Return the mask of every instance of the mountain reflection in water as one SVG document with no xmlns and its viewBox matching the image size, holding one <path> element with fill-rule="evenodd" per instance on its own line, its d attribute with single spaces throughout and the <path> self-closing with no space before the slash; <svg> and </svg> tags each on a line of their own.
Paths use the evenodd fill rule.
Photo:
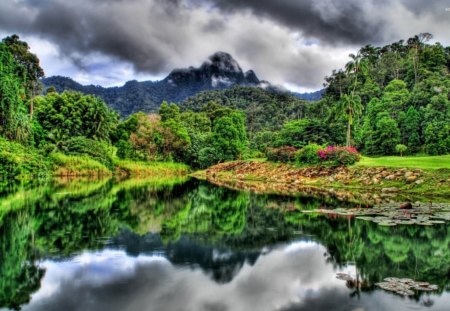
<svg viewBox="0 0 450 311">
<path fill-rule="evenodd" d="M 217 187 L 204 182 L 179 180 L 169 183 L 160 183 L 139 181 L 120 183 L 109 182 L 61 183 L 34 188 L 0 189 L 0 308 L 31 310 L 294 310 L 405 310 L 414 309 L 447 310 L 450 303 L 449 285 L 450 275 L 450 232 L 447 225 L 428 227 L 403 226 L 391 228 L 353 219 L 332 218 L 300 213 L 299 209 L 343 204 L 326 198 L 290 197 L 271 195 L 259 195 Z M 411 297 L 404 297 L 378 289 L 373 285 L 384 277 L 411 277 L 437 284 L 440 290 L 432 293 L 417 293 Z M 362 287 L 337 279 L 336 272 L 350 273 L 362 279 Z"/>
</svg>

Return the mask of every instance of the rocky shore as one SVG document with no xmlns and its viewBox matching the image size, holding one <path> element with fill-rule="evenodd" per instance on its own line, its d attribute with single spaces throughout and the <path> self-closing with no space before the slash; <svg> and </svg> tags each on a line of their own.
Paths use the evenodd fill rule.
<svg viewBox="0 0 450 311">
<path fill-rule="evenodd" d="M 289 164 L 255 161 L 233 161 L 219 164 L 211 167 L 196 176 L 217 184 L 233 188 L 249 190 L 261 193 L 275 193 L 292 194 L 296 192 L 316 192 L 334 196 L 346 200 L 369 201 L 374 203 L 389 202 L 393 200 L 400 201 L 406 201 L 410 200 L 450 202 L 450 169 L 434 170 L 429 170 L 398 168 L 374 167 L 323 167 L 319 166 L 299 167 Z"/>
</svg>

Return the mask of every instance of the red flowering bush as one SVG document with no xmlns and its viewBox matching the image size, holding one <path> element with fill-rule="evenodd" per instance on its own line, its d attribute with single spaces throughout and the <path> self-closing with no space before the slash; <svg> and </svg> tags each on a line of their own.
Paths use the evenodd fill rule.
<svg viewBox="0 0 450 311">
<path fill-rule="evenodd" d="M 352 165 L 360 160 L 360 155 L 357 150 L 353 147 L 328 146 L 326 149 L 322 149 L 317 152 L 318 155 L 322 161 L 328 162 L 336 166 L 341 166 Z"/>
<path fill-rule="evenodd" d="M 267 148 L 266 152 L 267 158 L 268 160 L 276 162 L 285 162 L 283 163 L 291 162 L 295 160 L 295 155 L 297 150 L 295 147 L 287 146 L 282 146 L 284 147 L 276 148 Z"/>
</svg>

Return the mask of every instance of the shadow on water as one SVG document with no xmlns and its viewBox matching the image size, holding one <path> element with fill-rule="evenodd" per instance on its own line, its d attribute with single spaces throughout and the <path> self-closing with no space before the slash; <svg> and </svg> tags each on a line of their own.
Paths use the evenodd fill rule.
<svg viewBox="0 0 450 311">
<path fill-rule="evenodd" d="M 429 227 L 406 226 L 382 227 L 367 221 L 301 213 L 299 210 L 350 206 L 354 205 L 329 197 L 266 195 L 237 191 L 194 180 L 129 180 L 118 183 L 111 180 L 89 181 L 60 180 L 36 187 L 3 187 L 0 192 L 0 308 L 32 310 L 49 310 L 65 305 L 65 310 L 143 310 L 250 310 L 304 310 L 308 306 L 317 310 L 326 310 L 330 303 L 341 305 L 343 310 L 361 307 L 368 309 L 383 309 L 378 302 L 383 301 L 387 307 L 397 303 L 399 308 L 437 306 L 449 300 L 450 282 L 450 232 L 447 224 Z M 387 277 L 406 277 L 437 284 L 440 289 L 432 295 L 417 293 L 407 301 L 377 288 L 373 285 Z M 357 284 L 336 280 L 336 271 L 350 271 L 362 281 Z"/>
</svg>

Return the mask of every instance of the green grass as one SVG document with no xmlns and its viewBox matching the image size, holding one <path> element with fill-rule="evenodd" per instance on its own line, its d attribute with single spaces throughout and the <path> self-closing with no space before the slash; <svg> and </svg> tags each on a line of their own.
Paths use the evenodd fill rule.
<svg viewBox="0 0 450 311">
<path fill-rule="evenodd" d="M 398 156 L 388 156 L 372 158 L 373 157 L 362 157 L 360 162 L 357 163 L 356 166 L 374 167 L 380 166 L 387 167 L 410 168 L 415 168 L 431 170 L 440 169 L 445 168 L 450 169 L 450 155 L 443 155 L 441 156 L 406 156 L 402 157 Z"/>
<path fill-rule="evenodd" d="M 50 156 L 54 165 L 53 172 L 53 176 L 109 176 L 113 173 L 104 165 L 88 156 L 83 156 L 67 155 L 60 153 L 52 153 Z"/>
<path fill-rule="evenodd" d="M 170 162 L 145 162 L 125 160 L 120 160 L 115 162 L 116 170 L 124 172 L 128 175 L 135 176 L 147 177 L 152 176 L 181 176 L 189 174 L 190 168 L 186 164 Z"/>
</svg>

